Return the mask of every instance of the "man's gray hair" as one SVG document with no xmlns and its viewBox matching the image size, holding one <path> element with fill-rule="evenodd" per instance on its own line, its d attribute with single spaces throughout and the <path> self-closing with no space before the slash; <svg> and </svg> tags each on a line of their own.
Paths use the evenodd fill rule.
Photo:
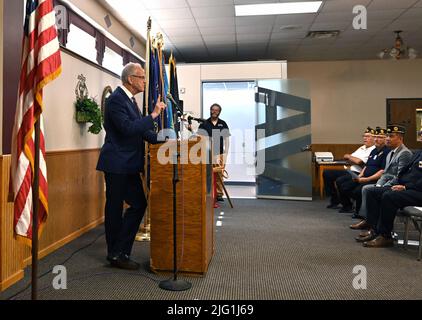
<svg viewBox="0 0 422 320">
<path fill-rule="evenodd" d="M 138 68 L 141 68 L 142 70 L 142 66 L 138 63 L 133 63 L 131 62 L 126 65 L 125 65 L 121 75 L 121 80 L 123 84 L 129 83 L 128 82 L 128 77 L 131 75 L 135 74 L 135 70 Z"/>
</svg>

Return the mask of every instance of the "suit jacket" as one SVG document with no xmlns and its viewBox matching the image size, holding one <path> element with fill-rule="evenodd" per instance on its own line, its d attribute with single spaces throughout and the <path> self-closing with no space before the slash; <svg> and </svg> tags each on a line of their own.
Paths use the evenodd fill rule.
<svg viewBox="0 0 422 320">
<path fill-rule="evenodd" d="M 419 150 L 414 152 L 414 154 L 409 164 L 400 171 L 398 175 L 398 184 L 406 186 L 406 190 L 414 190 L 422 192 L 422 151 Z"/>
<path fill-rule="evenodd" d="M 151 130 L 155 127 L 152 116 L 142 117 L 138 109 L 122 88 L 118 87 L 110 96 L 106 101 L 104 115 L 104 127 L 106 132 L 105 141 L 102 147 L 97 165 L 97 170 L 110 173 L 123 174 L 139 173 L 143 171 L 144 163 L 144 139 L 152 143 L 157 143 L 157 134 Z"/>
<path fill-rule="evenodd" d="M 411 160 L 412 156 L 412 152 L 403 144 L 394 152 L 394 155 L 392 155 L 393 150 L 391 150 L 387 157 L 386 162 L 386 166 L 382 175 L 379 179 L 376 184 L 382 186 L 386 187 L 396 185 L 398 182 L 398 174 L 402 169 L 408 165 Z"/>
</svg>

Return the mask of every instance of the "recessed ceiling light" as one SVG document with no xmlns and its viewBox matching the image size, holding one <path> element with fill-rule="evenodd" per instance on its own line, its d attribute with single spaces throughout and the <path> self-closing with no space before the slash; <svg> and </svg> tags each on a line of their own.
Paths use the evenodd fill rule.
<svg viewBox="0 0 422 320">
<path fill-rule="evenodd" d="M 307 2 L 300 2 L 278 3 L 252 4 L 250 5 L 235 5 L 236 16 L 244 16 L 267 15 L 295 14 L 304 13 L 316 13 L 319 9 L 323 1 L 309 1 Z"/>
</svg>

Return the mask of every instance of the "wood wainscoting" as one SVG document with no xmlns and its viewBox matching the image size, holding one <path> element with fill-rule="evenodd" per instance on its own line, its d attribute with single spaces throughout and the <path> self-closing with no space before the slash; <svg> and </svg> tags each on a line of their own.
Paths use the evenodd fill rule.
<svg viewBox="0 0 422 320">
<path fill-rule="evenodd" d="M 99 153 L 99 149 L 83 150 L 48 152 L 46 158 L 48 171 L 49 195 L 49 215 L 40 239 L 40 249 L 39 253 L 40 259 L 80 236 L 89 230 L 104 222 L 104 215 L 105 189 L 102 173 L 95 170 Z M 7 203 L 9 180 L 9 175 L 11 156 L 0 156 L 0 195 L 1 199 L 0 208 L 0 291 L 4 290 L 15 283 L 23 277 L 23 269 L 31 263 L 31 257 L 30 248 L 16 241 L 13 232 L 13 203 Z"/>
<path fill-rule="evenodd" d="M 350 154 L 360 147 L 364 143 L 360 144 L 312 144 L 312 152 L 329 152 L 333 153 L 335 160 L 342 160 L 345 153 L 346 154 Z M 316 168 L 313 160 L 312 166 L 313 184 L 313 195 L 319 194 L 320 190 L 319 189 L 319 178 L 316 172 Z"/>
</svg>

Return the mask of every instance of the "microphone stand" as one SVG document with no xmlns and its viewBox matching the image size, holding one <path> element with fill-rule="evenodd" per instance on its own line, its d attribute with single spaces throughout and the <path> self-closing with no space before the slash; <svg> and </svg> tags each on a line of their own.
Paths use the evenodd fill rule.
<svg viewBox="0 0 422 320">
<path fill-rule="evenodd" d="M 177 183 L 179 182 L 178 169 L 178 165 L 179 151 L 177 142 L 178 134 L 180 130 L 180 126 L 177 121 L 183 114 L 182 110 L 169 93 L 167 97 L 171 102 L 174 106 L 176 110 L 173 115 L 174 123 L 174 130 L 176 138 L 176 151 L 173 157 L 173 224 L 173 279 L 164 280 L 159 283 L 159 287 L 162 289 L 172 291 L 182 291 L 190 289 L 192 285 L 190 282 L 183 280 L 177 279 L 177 222 L 177 198 L 176 194 L 177 190 Z"/>
</svg>

